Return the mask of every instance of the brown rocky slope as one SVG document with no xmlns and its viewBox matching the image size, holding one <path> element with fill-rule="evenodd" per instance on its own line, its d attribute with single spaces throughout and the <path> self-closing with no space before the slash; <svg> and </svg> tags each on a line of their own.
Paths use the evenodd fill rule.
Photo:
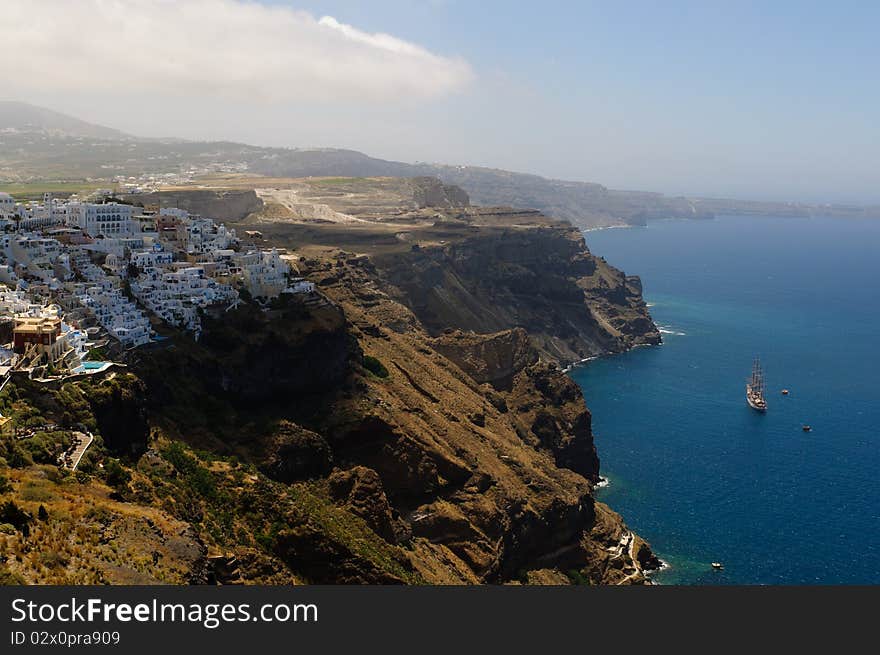
<svg viewBox="0 0 880 655">
<path fill-rule="evenodd" d="M 598 480 L 599 465 L 592 439 L 590 416 L 578 387 L 554 363 L 546 360 L 521 328 L 485 335 L 455 331 L 431 337 L 414 314 L 390 295 L 375 291 L 368 303 L 363 302 L 364 287 L 369 288 L 380 275 L 367 258 L 342 256 L 323 278 L 319 272 L 312 275 L 345 310 L 363 353 L 383 364 L 388 377 L 364 376 L 361 393 L 332 416 L 347 416 L 346 421 L 331 420 L 317 429 L 332 436 L 329 442 L 339 467 L 366 467 L 376 472 L 385 496 L 413 536 L 434 552 L 442 547 L 443 559 L 458 558 L 455 571 L 467 570 L 473 579 L 492 583 L 528 578 L 528 572 L 548 568 L 577 573 L 593 583 L 643 582 L 642 564 L 628 549 L 634 540 L 617 515 L 593 499 L 591 482 Z"/>
</svg>

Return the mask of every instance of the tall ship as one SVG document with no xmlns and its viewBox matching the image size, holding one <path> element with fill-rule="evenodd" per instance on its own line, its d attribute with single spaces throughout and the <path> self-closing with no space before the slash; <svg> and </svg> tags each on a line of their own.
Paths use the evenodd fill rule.
<svg viewBox="0 0 880 655">
<path fill-rule="evenodd" d="M 746 400 L 750 407 L 760 412 L 766 412 L 767 405 L 764 393 L 764 374 L 759 360 L 757 357 L 754 362 L 751 376 L 746 385 Z"/>
</svg>

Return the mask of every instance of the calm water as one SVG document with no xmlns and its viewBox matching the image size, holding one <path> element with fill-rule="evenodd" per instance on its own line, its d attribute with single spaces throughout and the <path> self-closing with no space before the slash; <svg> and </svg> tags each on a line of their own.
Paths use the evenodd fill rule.
<svg viewBox="0 0 880 655">
<path fill-rule="evenodd" d="M 722 218 L 711 221 L 656 222 L 649 227 L 587 233 L 589 248 L 627 272 L 641 275 L 656 323 L 663 327 L 666 344 L 592 362 L 571 372 L 591 407 L 603 472 L 612 483 L 601 495 L 672 567 L 657 577 L 663 583 L 827 584 L 880 582 L 880 356 L 877 349 L 880 324 L 880 222 L 813 219 Z M 754 355 L 760 354 L 766 371 L 769 411 L 761 416 L 745 405 L 744 384 Z M 711 571 L 710 561 L 723 561 L 724 572 Z M 811 433 L 802 432 L 804 422 L 814 427 Z"/>
</svg>

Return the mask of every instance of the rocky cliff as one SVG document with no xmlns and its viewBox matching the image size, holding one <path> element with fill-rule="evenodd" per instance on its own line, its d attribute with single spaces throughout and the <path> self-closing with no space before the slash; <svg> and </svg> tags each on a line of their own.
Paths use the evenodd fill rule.
<svg viewBox="0 0 880 655">
<path fill-rule="evenodd" d="M 338 399 L 333 411 L 309 427 L 326 436 L 336 468 L 368 481 L 363 488 L 373 490 L 372 501 L 361 499 L 359 504 L 376 508 L 369 518 L 407 552 L 416 571 L 434 581 L 499 582 L 528 579 L 528 573 L 546 569 L 577 573 L 596 583 L 645 581 L 641 565 L 621 543 L 633 538 L 617 516 L 593 499 L 591 482 L 598 479 L 599 464 L 592 438 L 590 416 L 577 386 L 552 362 L 545 360 L 523 328 L 487 334 L 451 330 L 432 338 L 416 313 L 396 299 L 381 270 L 367 257 L 340 255 L 333 264 L 315 268 L 310 275 L 345 312 L 364 357 L 362 367 L 355 366 L 354 396 Z"/>
<path fill-rule="evenodd" d="M 2 406 L 3 414 L 68 429 L 87 424 L 99 438 L 78 476 L 111 524 L 128 531 L 129 516 L 150 516 L 159 529 L 137 532 L 136 548 L 158 555 L 84 581 L 136 580 L 297 583 L 644 583 L 655 561 L 648 546 L 592 494 L 600 471 L 589 414 L 579 389 L 563 372 L 559 364 L 658 340 L 637 283 L 591 255 L 572 227 L 534 213 L 473 208 L 457 201 L 409 212 L 388 226 L 377 216 L 341 230 L 334 224 L 267 226 L 267 239 L 300 253 L 296 265 L 322 292 L 308 297 L 283 297 L 266 308 L 252 304 L 204 316 L 201 340 L 171 332 L 160 345 L 130 354 L 128 375 L 62 386 L 48 401 L 24 387 L 13 389 L 17 402 Z M 18 502 L 10 516 L 45 541 L 76 530 L 63 508 L 64 475 L 37 496 L 24 493 L 40 474 L 39 464 L 12 437 L 2 437 L 3 455 L 15 471 L 6 493 Z M 30 582 L 42 581 L 38 557 L 7 561 L 8 574 Z M 80 580 L 81 558 L 54 563 L 52 581 Z M 17 551 L 29 548 L 22 528 L 13 525 L 4 547 Z M 125 442 L 117 425 L 128 417 L 142 426 Z M 37 497 L 48 503 L 49 523 L 18 518 L 38 515 Z M 419 185 L 438 197 L 454 201 L 456 194 L 433 185 Z M 164 547 L 171 530 L 182 536 L 173 553 Z M 98 395 L 84 385 L 107 385 Z M 103 559 L 92 566 L 109 571 Z"/>
<path fill-rule="evenodd" d="M 464 238 L 376 257 L 374 261 L 396 298 L 408 306 L 432 335 L 449 328 L 485 333 L 518 327 L 524 328 L 542 354 L 564 364 L 601 354 L 621 352 L 636 345 L 660 343 L 660 335 L 649 316 L 641 294 L 641 283 L 637 277 L 628 277 L 588 251 L 580 232 L 566 224 L 549 222 L 545 225 L 527 228 L 505 227 L 478 231 Z M 541 215 L 506 215 L 511 224 L 525 217 L 534 222 Z"/>
</svg>

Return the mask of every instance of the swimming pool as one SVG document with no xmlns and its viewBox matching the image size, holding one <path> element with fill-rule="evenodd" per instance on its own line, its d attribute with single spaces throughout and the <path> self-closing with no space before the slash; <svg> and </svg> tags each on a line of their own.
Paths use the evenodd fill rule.
<svg viewBox="0 0 880 655">
<path fill-rule="evenodd" d="M 73 370 L 73 373 L 96 373 L 104 370 L 113 364 L 113 362 L 97 361 L 83 361 L 80 366 Z"/>
</svg>

